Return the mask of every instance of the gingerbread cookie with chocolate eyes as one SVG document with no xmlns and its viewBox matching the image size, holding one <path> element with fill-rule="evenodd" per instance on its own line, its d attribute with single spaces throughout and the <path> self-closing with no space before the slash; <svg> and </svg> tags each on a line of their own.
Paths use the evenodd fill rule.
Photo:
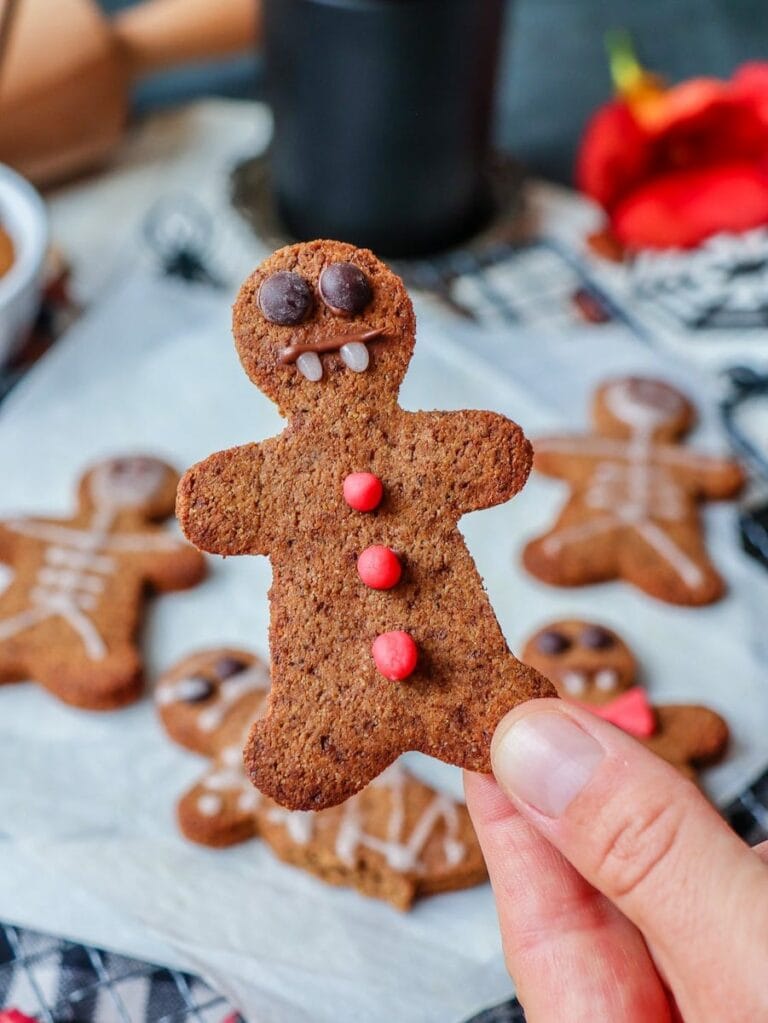
<svg viewBox="0 0 768 1023">
<path fill-rule="evenodd" d="M 552 694 L 550 685 L 511 654 L 456 523 L 464 513 L 505 502 L 524 485 L 530 467 L 531 449 L 518 425 L 493 412 L 406 412 L 396 398 L 414 346 L 415 316 L 402 281 L 370 252 L 337 242 L 321 241 L 285 247 L 266 260 L 243 284 L 234 308 L 234 339 L 244 370 L 289 421 L 280 436 L 214 454 L 188 471 L 179 488 L 177 512 L 186 536 L 201 549 L 221 555 L 262 554 L 272 562 L 270 642 L 273 686 L 266 717 L 255 724 L 246 745 L 246 764 L 254 785 L 287 808 L 308 810 L 332 806 L 354 795 L 406 750 L 417 750 L 471 770 L 490 771 L 489 748 L 494 728 L 506 711 L 527 698 Z"/>
<path fill-rule="evenodd" d="M 549 678 L 564 699 L 582 706 L 623 729 L 688 776 L 694 777 L 696 768 L 713 763 L 723 755 L 728 741 L 728 729 L 725 721 L 715 712 L 705 707 L 692 705 L 652 705 L 638 679 L 638 665 L 630 649 L 616 632 L 600 624 L 574 620 L 563 620 L 546 625 L 529 639 L 523 651 L 523 659 Z"/>
<path fill-rule="evenodd" d="M 367 895 L 384 899 L 401 909 L 407 909 L 416 897 L 472 886 L 487 879 L 483 858 L 465 806 L 426 786 L 396 764 L 344 805 L 317 812 L 287 811 L 254 789 L 244 769 L 242 748 L 253 721 L 263 717 L 269 686 L 269 671 L 257 657 L 240 649 L 207 650 L 184 658 L 161 678 L 155 692 L 159 715 L 170 737 L 184 746 L 211 758 L 211 765 L 196 784 L 181 798 L 177 811 L 180 829 L 189 840 L 219 848 L 257 837 L 264 839 L 280 859 L 302 868 L 332 884 L 350 886 Z"/>
<path fill-rule="evenodd" d="M 699 501 L 734 497 L 743 483 L 743 473 L 733 460 L 702 455 L 685 449 L 680 440 L 696 419 L 694 407 L 681 392 L 664 381 L 639 377 L 626 377 L 607 381 L 596 390 L 593 405 L 594 434 L 550 437 L 535 442 L 535 468 L 541 473 L 567 481 L 572 492 L 554 527 L 525 546 L 523 562 L 528 571 L 545 582 L 565 587 L 622 578 L 654 597 L 674 604 L 701 605 L 717 600 L 724 591 L 723 582 L 707 556 L 698 511 Z"/>
<path fill-rule="evenodd" d="M 80 480 L 77 512 L 68 518 L 13 518 L 0 522 L 0 559 L 14 570 L 13 580 L 0 597 L 0 683 L 32 678 L 65 703 L 92 710 L 112 710 L 137 699 L 141 691 L 141 661 L 136 642 L 141 606 L 148 589 L 163 592 L 183 589 L 199 583 L 205 571 L 201 553 L 155 524 L 172 514 L 178 475 L 170 465 L 146 455 L 128 455 L 103 461 L 89 468 Z"/>
</svg>

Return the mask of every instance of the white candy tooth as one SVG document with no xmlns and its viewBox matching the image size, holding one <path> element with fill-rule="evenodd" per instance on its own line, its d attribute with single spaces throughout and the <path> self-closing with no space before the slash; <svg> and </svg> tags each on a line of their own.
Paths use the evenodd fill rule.
<svg viewBox="0 0 768 1023">
<path fill-rule="evenodd" d="M 619 679 L 618 674 L 614 669 L 606 668 L 598 671 L 595 676 L 595 683 L 598 689 L 602 691 L 610 691 L 614 689 L 618 683 Z"/>
<path fill-rule="evenodd" d="M 344 345 L 340 350 L 341 357 L 347 367 L 354 372 L 363 372 L 368 368 L 369 362 L 369 353 L 366 345 L 361 342 L 351 342 Z"/>
<path fill-rule="evenodd" d="M 586 683 L 586 677 L 583 672 L 576 670 L 567 670 L 562 677 L 562 683 L 567 693 L 574 696 L 580 695 L 584 692 Z"/>
<path fill-rule="evenodd" d="M 319 355 L 315 352 L 303 352 L 296 360 L 296 366 L 299 372 L 308 380 L 312 382 L 316 382 L 320 381 L 323 375 L 323 367 Z"/>
</svg>

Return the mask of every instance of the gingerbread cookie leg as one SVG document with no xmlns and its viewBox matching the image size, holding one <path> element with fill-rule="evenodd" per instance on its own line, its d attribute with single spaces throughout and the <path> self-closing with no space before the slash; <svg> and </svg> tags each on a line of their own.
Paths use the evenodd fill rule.
<svg viewBox="0 0 768 1023">
<path fill-rule="evenodd" d="M 245 765 L 251 781 L 259 790 L 291 810 L 322 808 L 340 803 L 359 792 L 371 779 L 392 764 L 400 752 L 385 735 L 377 742 L 367 729 L 370 723 L 366 721 L 348 722 L 330 709 L 324 714 L 307 715 L 302 703 L 288 695 L 271 703 L 268 717 L 254 724 L 245 747 Z"/>
<path fill-rule="evenodd" d="M 649 521 L 632 528 L 632 534 L 622 546 L 620 553 L 621 575 L 651 596 L 682 605 L 702 605 L 716 600 L 724 591 L 723 581 L 710 562 L 699 534 L 682 525 Z"/>
<path fill-rule="evenodd" d="M 414 748 L 420 752 L 471 771 L 491 774 L 490 745 L 496 726 L 509 710 L 520 703 L 520 685 L 528 686 L 529 699 L 554 697 L 556 693 L 546 680 L 535 670 L 519 662 L 509 653 L 507 664 L 497 662 L 493 682 L 489 681 L 484 671 L 467 671 L 467 686 L 472 696 L 462 698 L 446 692 L 441 699 L 430 700 L 429 704 L 438 703 L 434 713 L 425 715 L 425 737 Z"/>
<path fill-rule="evenodd" d="M 577 509 L 567 508 L 551 531 L 529 542 L 523 550 L 522 561 L 527 570 L 542 581 L 559 586 L 574 586 L 611 580 L 619 575 L 619 542 L 622 526 L 613 515 L 586 516 Z"/>
<path fill-rule="evenodd" d="M 28 660 L 29 676 L 37 681 L 47 690 L 63 702 L 75 707 L 93 710 L 113 710 L 129 704 L 139 697 L 142 686 L 142 670 L 140 658 L 136 647 L 129 643 L 112 648 L 101 660 L 93 661 L 71 647 L 62 647 L 57 658 L 44 655 L 30 656 Z"/>
</svg>

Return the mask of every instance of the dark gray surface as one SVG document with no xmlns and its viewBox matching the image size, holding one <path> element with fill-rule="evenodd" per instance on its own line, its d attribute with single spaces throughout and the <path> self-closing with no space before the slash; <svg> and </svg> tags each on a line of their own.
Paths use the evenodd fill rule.
<svg viewBox="0 0 768 1023">
<path fill-rule="evenodd" d="M 503 142 L 543 175 L 568 181 L 577 140 L 591 111 L 612 94 L 603 41 L 606 31 L 622 27 L 630 32 L 642 62 L 672 81 L 703 74 L 726 76 L 743 60 L 768 58 L 768 20 L 764 0 L 558 0 L 518 0 L 510 7 L 507 31 L 507 51 L 500 93 L 499 133 Z"/>
<path fill-rule="evenodd" d="M 695 74 L 726 75 L 745 59 L 768 58 L 768 21 L 764 0 L 538 0 L 510 0 L 505 38 L 505 53 L 500 85 L 498 139 L 537 172 L 559 180 L 570 180 L 574 148 L 589 113 L 611 93 L 603 42 L 606 30 L 619 27 L 629 29 L 643 62 L 674 81 Z M 202 95 L 258 95 L 260 87 L 258 61 L 242 60 L 195 68 L 156 77 L 139 88 L 136 98 L 142 108 Z M 128 6 L 134 0 L 100 0 L 107 9 Z"/>
</svg>

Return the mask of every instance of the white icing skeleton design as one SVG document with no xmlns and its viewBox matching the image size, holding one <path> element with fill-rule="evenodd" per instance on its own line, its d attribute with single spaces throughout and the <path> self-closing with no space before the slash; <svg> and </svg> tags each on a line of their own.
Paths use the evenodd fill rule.
<svg viewBox="0 0 768 1023">
<path fill-rule="evenodd" d="M 390 802 L 386 836 L 380 837 L 367 832 L 361 793 L 342 803 L 340 814 L 335 810 L 318 812 L 288 811 L 264 797 L 251 784 L 242 765 L 242 749 L 249 735 L 246 728 L 239 743 L 222 749 L 215 767 L 200 780 L 196 800 L 197 809 L 204 817 L 212 817 L 225 812 L 225 795 L 234 798 L 237 812 L 254 815 L 263 809 L 269 821 L 284 826 L 293 841 L 299 845 L 307 845 L 315 835 L 324 813 L 338 819 L 334 848 L 335 855 L 347 867 L 354 867 L 361 848 L 367 848 L 381 854 L 393 870 L 417 874 L 423 871 L 422 853 L 438 824 L 443 824 L 442 852 L 446 866 L 453 866 L 464 860 L 465 848 L 459 837 L 459 818 L 457 804 L 446 795 L 435 793 L 409 834 L 405 833 L 405 790 L 407 775 L 400 765 L 394 764 L 371 783 L 371 787 L 386 791 Z"/>
<path fill-rule="evenodd" d="M 437 859 L 440 871 L 459 870 L 469 855 L 480 854 L 471 831 L 472 849 L 468 848 L 466 809 L 447 796 L 428 789 L 395 763 L 366 789 L 338 807 L 318 812 L 287 811 L 252 787 L 244 768 L 242 750 L 253 722 L 265 714 L 269 674 L 260 660 L 242 651 L 221 650 L 190 656 L 169 672 L 157 686 L 156 701 L 163 722 L 172 737 L 186 746 L 214 756 L 212 766 L 179 804 L 180 823 L 187 837 L 206 844 L 223 845 L 261 835 L 283 855 L 285 842 L 296 852 L 285 857 L 303 866 L 301 850 L 318 838 L 330 849 L 340 868 L 355 874 L 365 850 L 380 854 L 393 872 L 418 879 L 429 873 L 424 851 L 439 838 L 439 854 L 432 853 L 432 869 Z M 416 819 L 409 809 L 409 792 L 416 786 L 424 792 Z M 279 828 L 284 837 L 278 841 L 274 828 Z"/>
<path fill-rule="evenodd" d="M 527 546 L 523 560 L 530 571 L 547 581 L 563 585 L 625 576 L 653 595 L 678 603 L 705 603 L 718 597 L 723 585 L 709 561 L 700 538 L 696 503 L 700 499 L 732 496 L 742 476 L 733 462 L 689 453 L 674 441 L 687 429 L 694 411 L 681 393 L 659 380 L 627 378 L 609 382 L 597 391 L 598 436 L 548 438 L 535 443 L 536 469 L 569 481 L 575 489 L 555 528 Z M 579 558 L 577 569 L 585 578 L 568 577 L 568 566 L 575 553 Z M 593 542 L 603 541 L 605 546 L 599 553 Z"/>
<path fill-rule="evenodd" d="M 70 520 L 12 519 L 0 524 L 0 556 L 16 570 L 15 578 L 0 599 L 0 670 L 5 678 L 24 677 L 25 672 L 46 684 L 45 669 L 37 664 L 53 652 L 74 671 L 83 658 L 97 666 L 108 660 L 116 643 L 127 647 L 133 635 L 136 613 L 130 613 L 146 582 L 165 590 L 182 588 L 200 580 L 203 564 L 199 554 L 184 542 L 147 523 L 171 513 L 176 475 L 170 467 L 153 458 L 133 456 L 108 460 L 93 467 L 81 481 L 81 511 Z M 136 654 L 126 662 L 126 677 L 110 670 L 113 688 L 124 687 L 136 670 Z M 55 620 L 56 630 L 41 647 L 36 628 Z M 64 699 L 66 668 L 57 669 Z M 90 706 L 87 695 L 68 701 Z M 105 699 L 103 692 L 96 705 Z"/>
</svg>

